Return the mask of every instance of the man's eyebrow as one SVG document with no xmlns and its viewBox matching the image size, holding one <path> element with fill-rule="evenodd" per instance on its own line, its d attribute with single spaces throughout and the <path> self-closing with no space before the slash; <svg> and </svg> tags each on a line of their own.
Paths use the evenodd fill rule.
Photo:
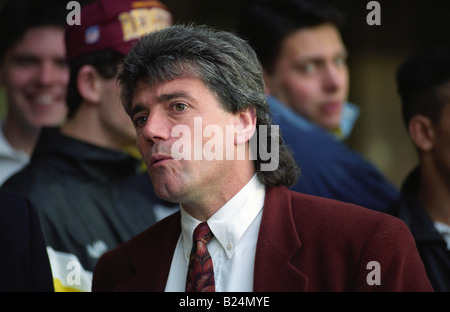
<svg viewBox="0 0 450 312">
<path fill-rule="evenodd" d="M 166 102 L 174 99 L 181 98 L 190 100 L 194 100 L 193 99 L 190 95 L 185 92 L 181 91 L 177 92 L 176 92 L 165 94 L 161 94 L 163 95 L 158 96 L 157 101 L 160 103 Z"/>
<path fill-rule="evenodd" d="M 14 62 L 29 61 L 34 61 L 36 62 L 40 60 L 41 59 L 37 56 L 33 54 L 27 53 L 15 53 L 17 54 L 13 54 L 11 58 Z"/>
<path fill-rule="evenodd" d="M 164 94 L 159 95 L 157 98 L 157 103 L 162 103 L 173 100 L 174 99 L 185 99 L 193 101 L 195 99 L 187 93 L 182 91 L 179 92 L 176 92 Z M 147 109 L 145 104 L 138 102 L 137 103 L 132 105 L 131 113 L 130 116 L 132 117 L 142 111 L 146 109 Z"/>
<path fill-rule="evenodd" d="M 296 59 L 295 61 L 298 63 L 304 63 L 313 62 L 317 63 L 321 62 L 325 60 L 325 57 L 321 55 L 309 54 L 307 55 L 303 55 L 303 56 Z M 348 51 L 344 46 L 343 48 L 337 51 L 333 54 L 333 57 L 337 57 L 336 56 L 347 58 L 348 56 Z"/>
<path fill-rule="evenodd" d="M 136 103 L 138 104 L 133 105 L 130 116 L 132 118 L 137 114 L 142 111 L 145 110 L 145 105 L 141 103 Z"/>
</svg>

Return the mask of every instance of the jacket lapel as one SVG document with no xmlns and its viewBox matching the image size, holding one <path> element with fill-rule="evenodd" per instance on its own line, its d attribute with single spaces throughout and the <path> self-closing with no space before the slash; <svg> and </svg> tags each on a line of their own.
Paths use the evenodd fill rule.
<svg viewBox="0 0 450 312">
<path fill-rule="evenodd" d="M 301 245 L 293 219 L 290 194 L 287 188 L 281 187 L 269 187 L 266 191 L 266 197 L 263 210 L 263 214 L 257 242 L 254 272 L 254 291 L 258 292 L 265 291 L 307 291 L 308 279 L 291 261 L 297 253 Z M 163 231 L 166 236 L 149 237 L 146 243 L 141 246 L 130 259 L 130 264 L 135 272 L 134 276 L 126 282 L 118 286 L 115 290 L 134 291 L 155 291 L 160 292 L 164 291 L 170 268 L 174 251 L 181 231 L 181 220 L 180 213 L 178 212 L 169 217 Z M 155 256 L 156 250 L 161 251 Z M 159 234 L 158 230 L 155 235 Z"/>
<path fill-rule="evenodd" d="M 152 236 L 148 238 L 147 243 L 141 245 L 130 259 L 130 263 L 135 272 L 135 276 L 125 283 L 120 285 L 117 290 L 123 289 L 127 291 L 163 292 L 166 284 L 173 256 L 179 236 L 181 232 L 181 220 L 180 213 L 176 212 L 174 215 L 170 216 L 169 224 L 164 227 L 164 236 L 158 236 L 160 232 L 156 231 L 155 235 L 159 237 Z"/>
<path fill-rule="evenodd" d="M 266 196 L 258 239 L 256 251 L 254 274 L 254 291 L 307 291 L 308 279 L 291 261 L 298 251 L 301 245 L 293 218 L 289 189 L 282 187 L 271 187 L 266 189 Z"/>
</svg>

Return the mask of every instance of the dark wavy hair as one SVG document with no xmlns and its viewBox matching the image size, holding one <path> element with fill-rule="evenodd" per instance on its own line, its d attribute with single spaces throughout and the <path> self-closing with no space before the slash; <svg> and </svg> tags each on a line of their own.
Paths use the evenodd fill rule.
<svg viewBox="0 0 450 312">
<path fill-rule="evenodd" d="M 267 131 L 267 141 L 258 143 L 258 150 L 263 149 L 273 148 L 270 142 L 278 142 L 279 153 L 278 166 L 276 170 L 270 171 L 261 170 L 261 165 L 269 163 L 256 154 L 255 167 L 259 180 L 267 186 L 282 185 L 289 187 L 295 183 L 299 175 L 299 170 L 290 151 L 283 143 L 281 136 L 278 131 L 272 131 L 270 111 L 264 89 L 262 69 L 254 50 L 243 40 L 237 36 L 228 32 L 215 30 L 207 26 L 189 25 L 177 25 L 152 33 L 142 38 L 130 51 L 125 59 L 123 68 L 118 78 L 120 83 L 122 100 L 125 109 L 130 116 L 133 96 L 139 81 L 151 86 L 160 83 L 183 77 L 191 76 L 201 79 L 205 84 L 215 95 L 225 111 L 234 114 L 253 106 L 256 110 L 257 120 L 256 130 L 259 139 L 259 130 L 261 125 L 266 125 Z"/>
<path fill-rule="evenodd" d="M 270 74 L 272 73 L 281 48 L 282 43 L 287 36 L 301 29 L 327 24 L 331 24 L 341 29 L 344 24 L 344 15 L 327 0 L 247 0 L 244 4 L 239 19 L 238 33 L 242 38 L 246 39 L 255 50 L 265 70 Z"/>
<path fill-rule="evenodd" d="M 443 45 L 432 47 L 413 55 L 406 59 L 399 67 L 396 74 L 398 92 L 402 101 L 402 113 L 404 122 L 407 128 L 409 121 L 412 116 L 419 114 L 426 116 L 434 123 L 438 123 L 442 114 L 443 106 L 447 103 L 447 99 L 439 95 L 439 88 L 445 84 L 450 82 L 450 46 Z"/>
<path fill-rule="evenodd" d="M 53 26 L 65 29 L 67 25 L 66 16 L 68 12 L 66 8 L 66 2 L 58 0 L 9 0 L 7 1 L 1 1 L 3 5 L 1 6 L 0 13 L 0 60 L 3 60 L 6 53 L 15 43 L 22 39 L 26 32 L 30 29 L 45 26 Z"/>
</svg>

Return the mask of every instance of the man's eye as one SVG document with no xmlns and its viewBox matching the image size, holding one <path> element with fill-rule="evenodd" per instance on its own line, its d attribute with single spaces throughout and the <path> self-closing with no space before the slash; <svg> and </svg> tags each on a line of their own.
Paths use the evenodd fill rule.
<svg viewBox="0 0 450 312">
<path fill-rule="evenodd" d="M 146 121 L 147 121 L 147 117 L 145 116 L 140 116 L 136 117 L 133 121 L 134 125 L 136 128 L 145 125 Z"/>
<path fill-rule="evenodd" d="M 313 63 L 306 63 L 308 64 L 304 64 L 303 68 L 303 72 L 307 74 L 311 74 L 315 72 L 316 70 L 316 65 Z"/>
<path fill-rule="evenodd" d="M 185 104 L 179 103 L 177 103 L 173 105 L 174 110 L 178 112 L 180 112 L 184 111 L 187 107 Z"/>
<path fill-rule="evenodd" d="M 33 66 L 38 64 L 40 62 L 36 59 L 31 57 L 16 57 L 14 60 L 15 64 L 22 67 L 28 67 Z"/>
<path fill-rule="evenodd" d="M 60 68 L 68 68 L 68 64 L 66 60 L 62 59 L 59 59 L 55 60 L 55 65 Z"/>
<path fill-rule="evenodd" d="M 297 71 L 301 74 L 305 75 L 312 74 L 316 71 L 317 67 L 313 62 L 306 62 L 308 63 L 297 64 L 295 67 Z"/>
<path fill-rule="evenodd" d="M 346 64 L 346 59 L 343 57 L 337 57 L 334 59 L 334 63 L 339 67 L 345 66 Z"/>
</svg>

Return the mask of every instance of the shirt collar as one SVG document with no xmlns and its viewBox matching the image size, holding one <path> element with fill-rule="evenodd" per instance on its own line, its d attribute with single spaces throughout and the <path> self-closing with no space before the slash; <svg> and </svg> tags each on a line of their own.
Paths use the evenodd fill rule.
<svg viewBox="0 0 450 312">
<path fill-rule="evenodd" d="M 215 237 L 224 250 L 228 258 L 232 257 L 237 246 L 242 236 L 261 210 L 263 206 L 265 197 L 265 186 L 261 184 L 255 174 L 251 180 L 232 198 L 213 215 L 207 221 L 208 224 Z M 201 221 L 194 218 L 182 208 L 180 210 L 181 214 L 182 236 L 184 256 L 188 264 L 192 245 L 192 239 L 194 230 Z"/>
<path fill-rule="evenodd" d="M 360 114 L 360 109 L 354 104 L 348 101 L 344 103 L 341 121 L 339 128 L 334 131 L 329 131 L 312 122 L 301 115 L 295 112 L 290 108 L 283 104 L 276 98 L 268 94 L 267 99 L 273 115 L 278 115 L 279 118 L 283 118 L 301 128 L 305 131 L 313 131 L 319 129 L 324 132 L 332 135 L 340 140 L 344 140 L 348 138 Z"/>
<path fill-rule="evenodd" d="M 350 135 L 350 134 L 353 129 L 354 125 L 360 114 L 360 110 L 357 106 L 352 103 L 348 102 L 345 102 L 343 108 L 342 112 L 341 121 L 339 128 L 332 132 L 336 135 L 337 139 L 343 140 L 347 139 Z"/>
</svg>

